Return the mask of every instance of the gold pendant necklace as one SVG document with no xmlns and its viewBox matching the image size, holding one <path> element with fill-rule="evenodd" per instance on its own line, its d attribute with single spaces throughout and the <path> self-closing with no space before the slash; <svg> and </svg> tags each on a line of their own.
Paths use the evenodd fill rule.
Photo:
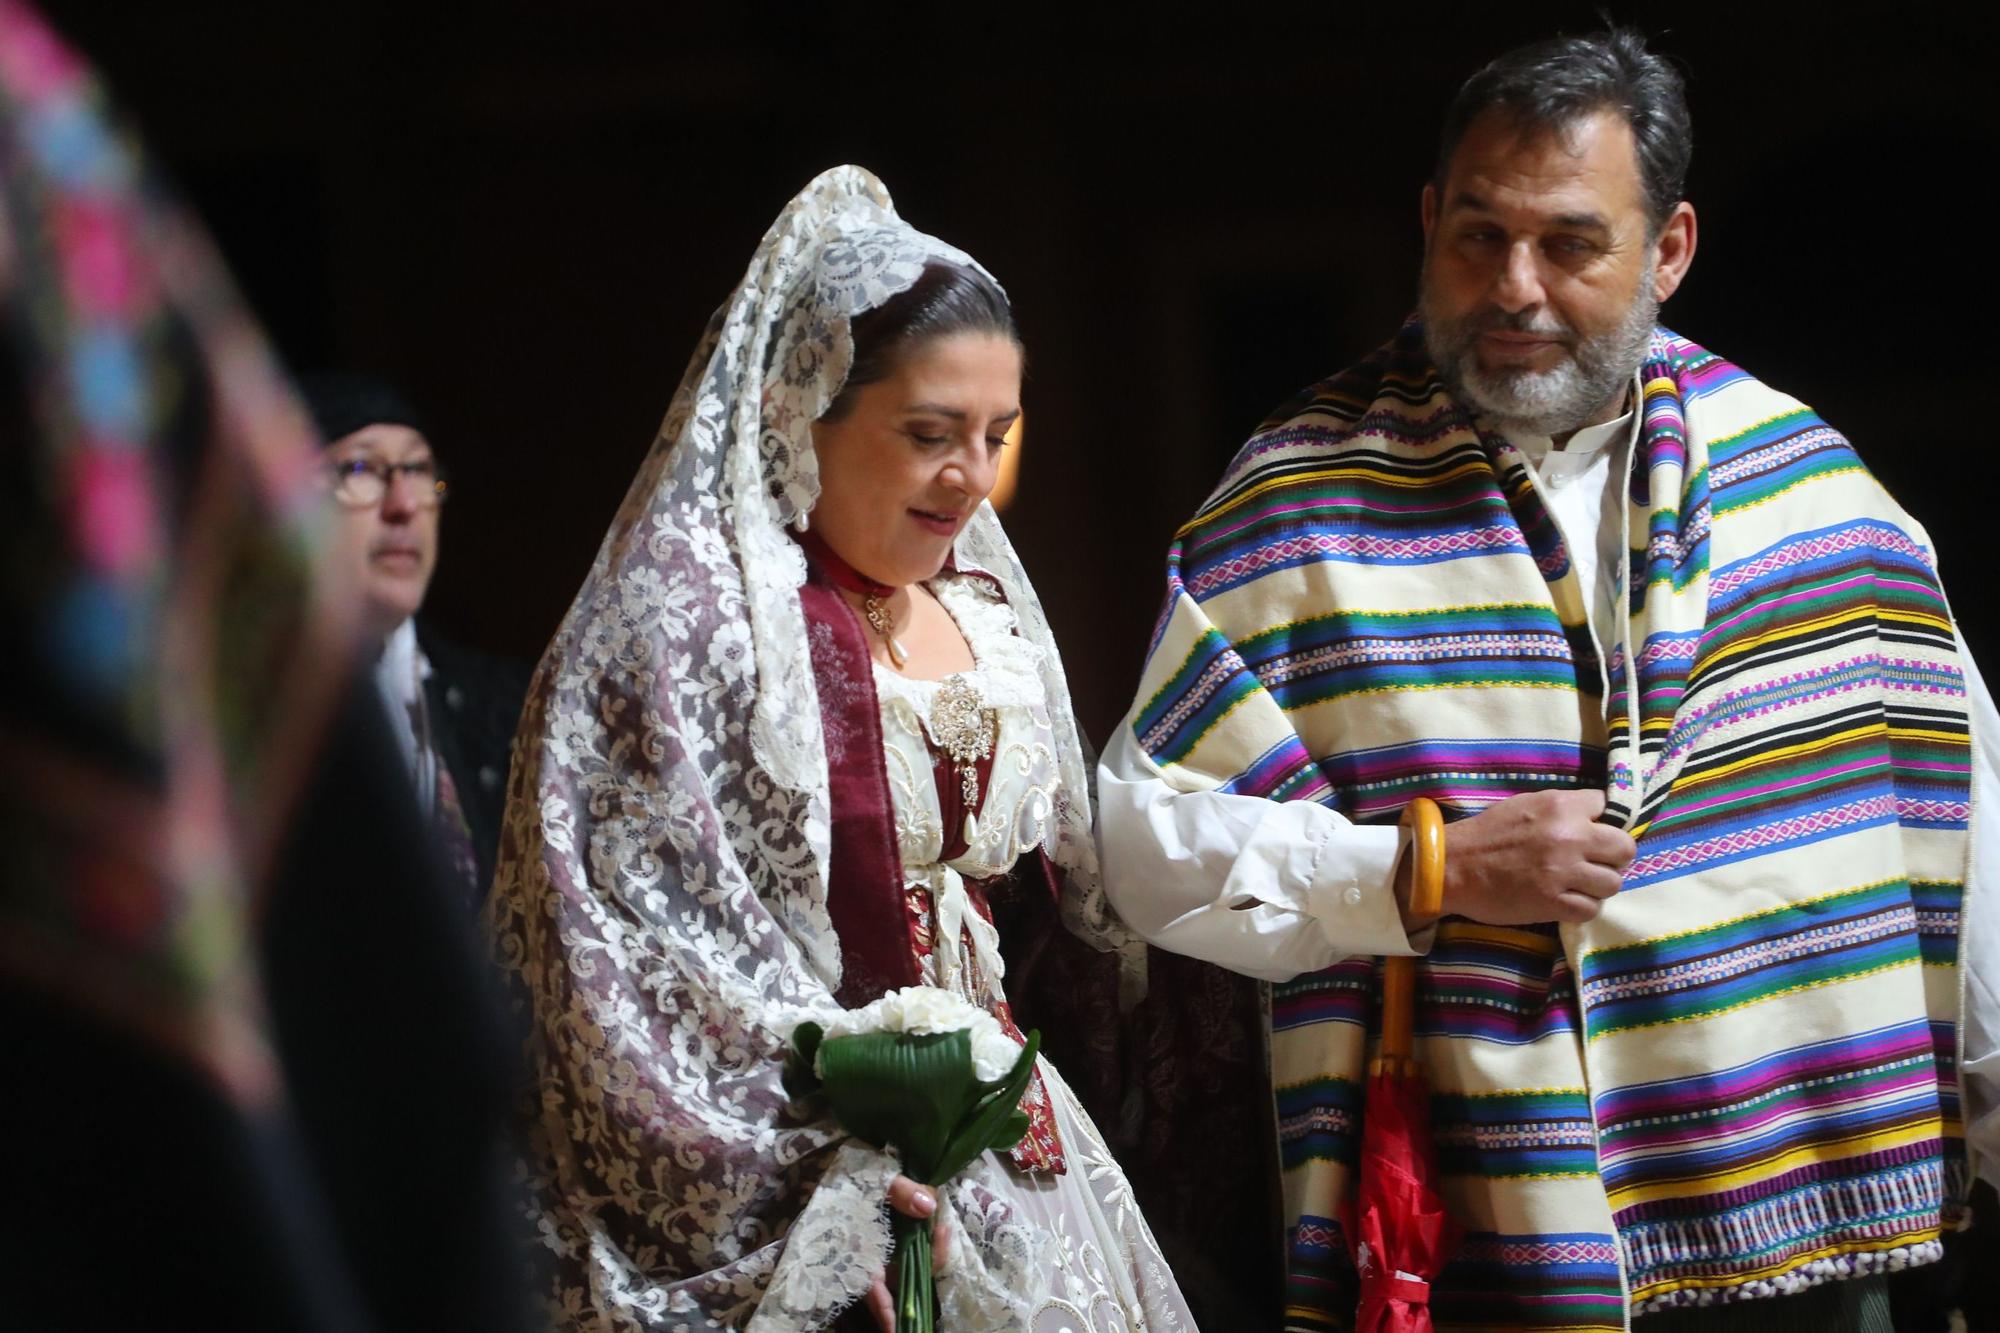
<svg viewBox="0 0 2000 1333">
<path fill-rule="evenodd" d="M 885 599 L 872 595 L 864 597 L 863 610 L 869 624 L 885 642 L 892 665 L 899 670 L 908 662 L 909 653 L 894 635 L 894 625 L 887 610 Z"/>
<path fill-rule="evenodd" d="M 979 830 L 975 812 L 978 806 L 979 788 L 976 763 L 992 754 L 997 732 L 996 712 L 984 706 L 982 695 L 961 675 L 954 675 L 942 681 L 930 707 L 930 728 L 937 742 L 958 769 L 966 814 L 963 826 L 965 840 L 969 846 L 978 840 Z"/>
</svg>

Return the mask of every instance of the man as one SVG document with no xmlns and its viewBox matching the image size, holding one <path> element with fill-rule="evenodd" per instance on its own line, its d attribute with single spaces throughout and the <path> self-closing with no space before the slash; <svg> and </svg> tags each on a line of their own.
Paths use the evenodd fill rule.
<svg viewBox="0 0 2000 1333">
<path fill-rule="evenodd" d="M 1692 141 L 1679 77 L 1632 33 L 1544 42 L 1501 57 L 1466 84 L 1447 115 L 1436 171 L 1421 200 L 1425 255 L 1419 315 L 1380 353 L 1315 387 L 1260 428 L 1169 554 L 1169 598 L 1134 705 L 1100 769 L 1101 834 L 1112 901 L 1153 942 L 1270 982 L 1270 1056 L 1284 1178 L 1288 1328 L 1341 1326 L 1354 1313 L 1356 1268 L 1340 1218 L 1353 1186 L 1376 954 L 1420 954 L 1418 1042 L 1430 1079 L 1442 1194 L 1463 1235 L 1428 1299 L 1441 1322 L 1486 1329 L 1780 1326 L 1888 1328 L 1884 1273 L 1937 1258 L 1968 1181 L 1957 1086 L 1959 903 L 2000 869 L 1969 864 L 1970 713 L 1978 719 L 1978 781 L 1989 782 L 2000 722 L 1955 638 L 1921 530 L 1878 489 L 1844 440 L 1807 409 L 1655 324 L 1695 257 L 1697 220 L 1681 192 Z M 1393 821 L 1420 795 L 1447 811 L 1443 914 L 1412 916 Z M 1967 1072 L 1986 1069 L 1980 979 L 1971 977 Z"/>
<path fill-rule="evenodd" d="M 437 561 L 441 507 L 449 491 L 444 473 L 412 407 L 392 386 L 372 378 L 344 374 L 309 377 L 300 386 L 325 442 L 328 485 L 340 509 L 346 551 L 356 565 L 369 641 L 380 645 L 373 674 L 425 814 L 433 821 L 449 863 L 473 904 L 484 898 L 497 850 L 512 739 L 525 692 L 527 673 L 517 665 L 462 649 L 420 621 L 419 614 Z"/>
</svg>

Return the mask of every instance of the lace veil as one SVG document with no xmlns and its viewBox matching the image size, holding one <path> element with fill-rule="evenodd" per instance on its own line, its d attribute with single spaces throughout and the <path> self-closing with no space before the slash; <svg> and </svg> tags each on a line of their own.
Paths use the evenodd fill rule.
<svg viewBox="0 0 2000 1333">
<path fill-rule="evenodd" d="M 780 1055 L 797 1021 L 832 1010 L 843 961 L 826 906 L 829 762 L 870 762 L 824 731 L 798 592 L 807 568 L 785 525 L 805 522 L 819 489 L 809 427 L 836 395 L 851 363 L 850 319 L 913 285 L 928 260 L 973 265 L 970 257 L 905 225 L 872 175 L 846 165 L 819 175 L 784 209 L 699 343 L 660 430 L 533 682 L 517 740 L 505 830 L 490 912 L 500 957 L 530 1007 L 535 1096 L 530 1162 L 535 1223 L 556 1264 L 551 1295 L 567 1323 L 596 1330 L 740 1325 L 755 1307 L 754 1328 L 821 1328 L 863 1291 L 888 1242 L 880 1204 L 895 1163 L 822 1123 L 794 1119 L 779 1084 Z M 957 540 L 958 563 L 994 575 L 1042 658 L 1064 785 L 1053 857 L 1066 874 L 1064 919 L 1073 931 L 1107 950 L 1129 943 L 1098 888 L 1084 755 L 1056 648 L 1039 603 L 991 508 L 983 504 Z M 1033 1289 L 1040 1237 L 1013 1225 L 974 1172 L 948 1193 L 959 1220 L 952 1259 L 940 1273 L 941 1300 L 965 1327 L 1015 1325 Z"/>
</svg>

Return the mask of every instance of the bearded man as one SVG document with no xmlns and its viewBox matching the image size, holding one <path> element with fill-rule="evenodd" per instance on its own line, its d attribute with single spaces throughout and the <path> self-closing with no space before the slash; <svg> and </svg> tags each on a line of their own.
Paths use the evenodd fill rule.
<svg viewBox="0 0 2000 1333">
<path fill-rule="evenodd" d="M 1971 819 L 1971 788 L 1991 784 L 2000 723 L 1955 632 L 1924 533 L 1814 412 L 1656 322 L 1696 254 L 1696 212 L 1682 195 L 1692 138 L 1680 77 L 1633 33 L 1546 41 L 1502 56 L 1467 83 L 1447 115 L 1434 178 L 1422 194 L 1425 259 L 1418 315 L 1384 348 L 1280 410 L 1253 436 L 1169 553 L 1167 600 L 1135 701 L 1099 770 L 1106 884 L 1121 914 L 1155 943 L 1264 981 L 1286 1227 L 1286 1328 L 1345 1327 L 1360 1281 L 1394 1281 L 1446 1326 L 1498 1328 L 1886 1328 L 1886 1273 L 1932 1260 L 1959 1217 L 1990 1098 L 1990 1013 L 1971 903 L 2000 873 Z M 1357 1160 L 1379 955 L 1418 955 L 1417 1047 L 1429 1074 L 1440 1192 L 1462 1235 L 1435 1286 L 1357 1267 L 1343 1223 Z M 1446 813 L 1443 913 L 1411 911 L 1395 820 L 1420 796 Z"/>
</svg>

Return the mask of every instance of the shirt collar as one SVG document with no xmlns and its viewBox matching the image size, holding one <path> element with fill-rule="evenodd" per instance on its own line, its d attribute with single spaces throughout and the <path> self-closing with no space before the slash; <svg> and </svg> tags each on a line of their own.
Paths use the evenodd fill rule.
<svg viewBox="0 0 2000 1333">
<path fill-rule="evenodd" d="M 1561 452 L 1574 457 L 1586 457 L 1610 444 L 1621 443 L 1631 435 L 1642 397 L 1642 388 L 1636 370 L 1632 378 L 1628 401 L 1633 405 L 1624 413 L 1610 421 L 1581 428 L 1572 435 Z M 1539 463 L 1553 450 L 1553 439 L 1548 435 L 1503 428 L 1502 434 L 1532 461 Z"/>
<path fill-rule="evenodd" d="M 407 707 L 416 701 L 420 682 L 430 676 L 430 665 L 419 649 L 413 618 L 406 618 L 385 639 L 375 666 L 377 685 L 387 699 Z"/>
</svg>

